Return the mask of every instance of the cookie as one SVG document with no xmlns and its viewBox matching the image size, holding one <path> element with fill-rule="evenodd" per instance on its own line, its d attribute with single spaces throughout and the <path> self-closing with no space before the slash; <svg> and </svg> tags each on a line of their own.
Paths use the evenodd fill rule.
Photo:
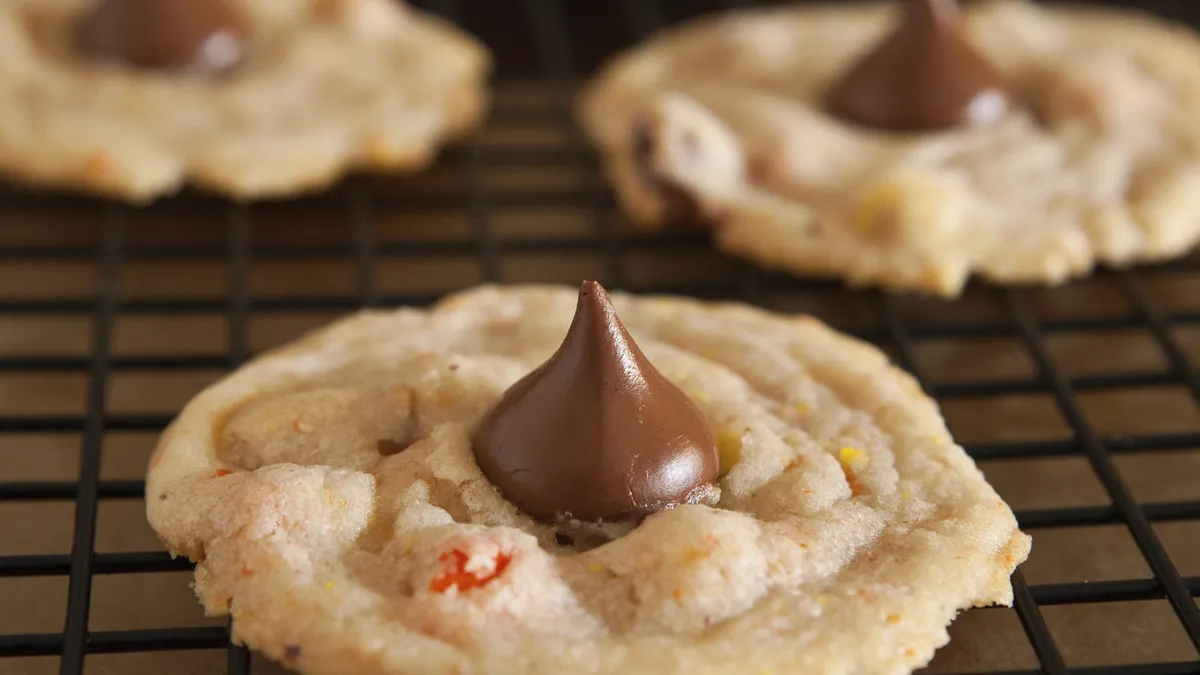
<svg viewBox="0 0 1200 675">
<path fill-rule="evenodd" d="M 606 296 L 595 284 L 582 288 L 484 286 L 449 297 L 429 310 L 364 311 L 260 357 L 193 399 L 163 434 L 147 474 L 147 518 L 171 552 L 197 561 L 195 590 L 209 615 L 231 614 L 233 637 L 302 673 L 905 673 L 928 662 L 960 608 L 1012 601 L 1009 576 L 1030 549 L 1011 512 L 949 434 L 935 404 L 880 352 L 807 316 L 789 317 L 737 304 L 713 304 L 673 297 Z"/>
<path fill-rule="evenodd" d="M 187 182 L 235 198 L 284 197 L 324 187 L 354 169 L 413 171 L 428 165 L 441 142 L 477 126 L 486 108 L 485 79 L 490 68 L 489 57 L 476 41 L 444 22 L 391 0 L 13 0 L 0 4 L 0 96 L 11 103 L 0 116 L 0 175 L 35 186 L 76 189 L 140 203 L 174 192 Z"/>
<path fill-rule="evenodd" d="M 1057 284 L 1088 273 L 1097 263 L 1116 267 L 1186 254 L 1200 236 L 1200 40 L 1190 30 L 1139 14 L 1099 9 L 1042 7 L 1024 0 L 974 3 L 959 16 L 948 0 L 788 7 L 724 13 L 670 29 L 611 61 L 581 95 L 577 108 L 583 125 L 605 156 L 606 172 L 632 219 L 650 228 L 683 218 L 712 227 L 718 247 L 771 269 L 843 279 L 850 283 L 956 296 L 971 275 L 1000 284 Z M 958 109 L 919 110 L 916 101 Z M 989 69 L 1004 86 L 1001 92 L 988 79 Z M 979 60 L 963 66 L 968 48 Z"/>
</svg>

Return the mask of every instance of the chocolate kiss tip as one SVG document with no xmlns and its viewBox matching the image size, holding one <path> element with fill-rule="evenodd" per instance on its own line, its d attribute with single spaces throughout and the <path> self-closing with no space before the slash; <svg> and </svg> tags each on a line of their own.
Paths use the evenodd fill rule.
<svg viewBox="0 0 1200 675">
<path fill-rule="evenodd" d="M 1008 87 L 999 74 L 972 46 L 962 33 L 957 2 L 953 0 L 906 0 L 896 27 L 883 41 L 848 69 L 829 91 L 827 101 L 830 111 L 842 119 L 867 127 L 904 132 L 934 131 L 963 126 L 980 126 L 996 122 L 1007 112 L 1009 105 Z"/>
<path fill-rule="evenodd" d="M 691 500 L 701 487 L 716 482 L 719 455 L 709 422 L 689 398 L 649 363 L 619 320 L 602 285 L 592 280 L 581 283 L 575 317 L 560 348 L 550 359 L 513 385 L 483 420 L 472 438 L 475 456 L 484 474 L 511 500 L 536 518 L 553 521 L 568 517 L 589 521 L 637 518 Z"/>
</svg>

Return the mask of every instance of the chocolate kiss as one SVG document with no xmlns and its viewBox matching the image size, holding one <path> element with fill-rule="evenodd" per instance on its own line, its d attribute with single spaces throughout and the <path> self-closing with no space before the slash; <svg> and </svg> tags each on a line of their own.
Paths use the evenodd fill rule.
<svg viewBox="0 0 1200 675">
<path fill-rule="evenodd" d="M 112 61 L 147 69 L 176 69 L 214 72 L 228 68 L 238 61 L 243 51 L 243 41 L 248 31 L 239 14 L 224 0 L 102 0 L 84 17 L 78 28 L 79 46 L 84 53 L 97 60 Z"/>
<path fill-rule="evenodd" d="M 617 317 L 603 286 L 590 280 L 581 285 L 575 316 L 560 349 L 547 361 L 513 385 L 481 423 L 473 438 L 475 456 L 483 472 L 510 500 L 532 515 L 544 520 L 613 521 L 644 516 L 673 505 L 695 501 L 698 488 L 714 483 L 718 473 L 718 451 L 710 424 L 691 400 L 649 363 Z"/>
<path fill-rule="evenodd" d="M 929 131 L 968 125 L 987 125 L 1000 119 L 1008 109 L 1009 97 L 1007 86 L 999 75 L 971 46 L 963 37 L 956 0 L 905 0 L 903 17 L 893 32 L 877 47 L 848 70 L 829 92 L 828 107 L 837 116 L 864 126 L 896 131 Z"/>
</svg>

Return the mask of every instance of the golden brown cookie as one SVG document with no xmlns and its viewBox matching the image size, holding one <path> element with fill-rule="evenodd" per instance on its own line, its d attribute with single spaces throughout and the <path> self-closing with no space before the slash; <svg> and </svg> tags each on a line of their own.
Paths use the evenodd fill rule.
<svg viewBox="0 0 1200 675">
<path fill-rule="evenodd" d="M 895 26 L 903 3 L 788 7 L 723 14 L 668 30 L 611 62 L 581 96 L 577 109 L 583 124 L 605 155 L 607 172 L 627 212 L 650 228 L 682 215 L 694 215 L 713 228 L 718 247 L 772 269 L 846 279 L 849 283 L 956 295 L 972 273 L 993 282 L 1056 284 L 1088 273 L 1096 263 L 1118 266 L 1182 255 L 1200 238 L 1200 42 L 1190 30 L 1141 15 L 1108 10 L 1040 7 L 1024 0 L 973 3 L 961 16 L 963 36 L 1006 81 L 1014 99 L 1009 106 L 986 109 L 989 124 L 900 132 L 866 127 L 832 113 L 830 97 L 849 70 Z M 835 98 L 833 110 L 850 105 Z"/>
<path fill-rule="evenodd" d="M 203 46 L 204 56 L 224 70 L 170 66 L 170 54 L 154 53 L 152 46 L 115 44 L 140 32 L 120 30 L 119 16 L 87 21 L 98 6 L 93 0 L 13 0 L 0 4 L 0 95 L 8 104 L 0 115 L 0 174 L 33 185 L 79 189 L 142 203 L 190 183 L 237 198 L 288 196 L 329 185 L 351 169 L 410 171 L 427 166 L 440 143 L 477 125 L 486 107 L 485 78 L 490 66 L 484 48 L 452 26 L 391 0 L 230 0 L 241 33 L 215 33 Z"/>
<path fill-rule="evenodd" d="M 1012 601 L 1009 576 L 1030 549 L 1011 512 L 948 433 L 935 404 L 879 352 L 808 317 L 788 317 L 736 304 L 709 304 L 680 298 L 612 296 L 616 311 L 648 362 L 687 397 L 712 428 L 722 463 L 717 493 L 602 531 L 602 542 L 578 540 L 521 510 L 481 472 L 471 438 L 508 388 L 558 350 L 578 302 L 574 288 L 483 287 L 450 297 L 431 309 L 362 312 L 263 356 L 197 396 L 165 432 L 150 463 L 146 495 L 150 522 L 171 551 L 197 560 L 196 591 L 209 614 L 232 614 L 233 637 L 305 674 L 635 673 L 905 673 L 928 662 L 960 608 Z"/>
</svg>

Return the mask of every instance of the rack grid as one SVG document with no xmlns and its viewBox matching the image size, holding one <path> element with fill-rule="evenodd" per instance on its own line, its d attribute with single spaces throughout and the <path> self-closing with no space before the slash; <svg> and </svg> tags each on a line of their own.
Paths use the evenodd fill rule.
<svg viewBox="0 0 1200 675">
<path fill-rule="evenodd" d="M 576 88 L 604 57 L 668 24 L 704 12 L 764 4 L 734 0 L 487 0 L 425 0 L 416 4 L 459 23 L 486 40 L 497 55 L 496 106 L 487 130 L 447 151 L 428 175 L 399 179 L 358 176 L 323 194 L 287 202 L 235 204 L 192 192 L 139 209 L 95 199 L 7 188 L 0 196 L 0 334 L 24 322 L 73 320 L 89 337 L 65 349 L 0 346 L 0 377 L 75 378 L 84 383 L 80 411 L 7 409 L 0 395 L 0 504 L 73 503 L 69 551 L 0 554 L 0 581 L 66 577 L 66 606 L 61 631 L 0 633 L 0 673 L 25 657 L 58 657 L 45 672 L 79 675 L 92 654 L 224 649 L 225 673 L 239 675 L 262 669 L 221 625 L 95 630 L 89 624 L 94 580 L 101 576 L 187 572 L 192 566 L 159 550 L 96 551 L 98 511 L 111 502 L 141 502 L 144 484 L 135 478 L 103 479 L 107 437 L 120 433 L 153 434 L 169 423 L 173 410 L 136 410 L 120 403 L 117 377 L 228 372 L 280 337 L 258 339 L 257 322 L 302 315 L 302 323 L 363 307 L 430 303 L 445 292 L 483 281 L 565 281 L 595 275 L 612 288 L 741 300 L 782 310 L 808 311 L 883 348 L 942 404 L 957 436 L 964 415 L 950 414 L 957 403 L 1001 407 L 1030 396 L 1049 401 L 1064 434 L 972 439 L 967 421 L 967 452 L 983 463 L 1070 459 L 1086 465 L 1104 499 L 1092 504 L 1016 506 L 1021 527 L 1035 534 L 1060 528 L 1118 528 L 1128 532 L 1148 575 L 1031 584 L 1020 571 L 1014 577 L 1016 615 L 1035 660 L 1017 673 L 1136 675 L 1200 673 L 1200 566 L 1189 561 L 1190 577 L 1160 536 L 1162 524 L 1200 522 L 1200 470 L 1193 491 L 1164 499 L 1142 499 L 1121 462 L 1125 457 L 1174 456 L 1200 461 L 1200 424 L 1159 425 L 1130 432 L 1108 429 L 1093 408 L 1095 398 L 1118 395 L 1132 406 L 1157 407 L 1163 391 L 1179 393 L 1189 417 L 1200 405 L 1200 351 L 1189 338 L 1200 319 L 1199 257 L 1133 270 L 1109 271 L 1060 290 L 1005 290 L 974 285 L 956 302 L 844 290 L 838 285 L 766 273 L 712 253 L 706 234 L 696 231 L 639 232 L 622 220 L 591 151 L 572 126 L 571 107 Z M 1048 607 L 1165 601 L 1191 656 L 1156 662 L 1077 665 L 1068 658 L 1047 617 Z M 221 348 L 150 354 L 121 346 L 122 324 L 142 318 L 168 323 L 200 315 L 225 325 Z M 30 434 L 79 439 L 77 476 L 69 481 L 6 478 Z M 1071 344 L 1140 334 L 1157 356 L 1123 369 L 1087 373 L 1070 363 Z M 1008 344 L 1027 365 L 1018 374 L 972 365 L 964 377 L 928 355 L 942 345 L 971 354 L 972 344 Z M 1154 11 L 1200 27 L 1200 5 L 1191 1 L 1138 2 Z M 36 281 L 48 275 L 67 290 L 58 294 L 14 290 L 13 278 Z M 297 266 L 318 277 L 320 284 L 295 277 Z M 1113 361 L 1124 361 L 1130 351 L 1112 347 Z M 158 283 L 170 271 L 186 283 Z M 281 283 L 262 271 L 284 270 Z"/>
</svg>

